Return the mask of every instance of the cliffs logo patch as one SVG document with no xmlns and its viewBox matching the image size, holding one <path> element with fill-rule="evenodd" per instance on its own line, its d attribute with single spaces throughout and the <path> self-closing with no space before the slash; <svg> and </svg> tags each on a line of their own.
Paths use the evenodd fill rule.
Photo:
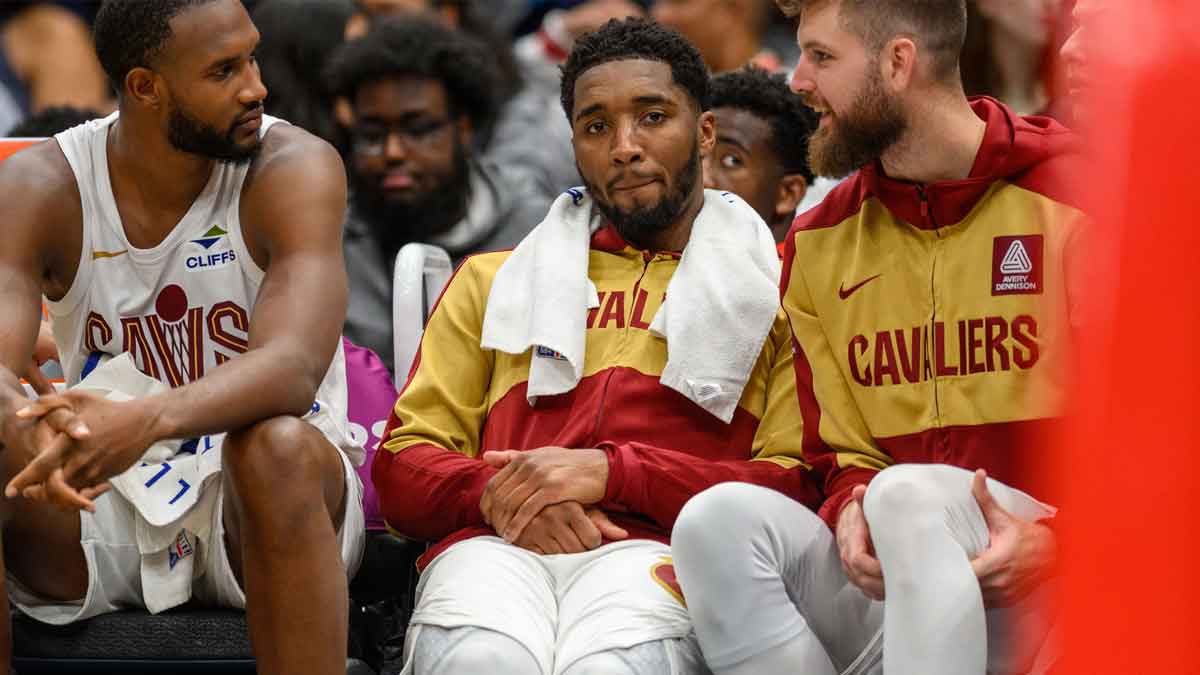
<svg viewBox="0 0 1200 675">
<path fill-rule="evenodd" d="M 203 237 L 190 241 L 203 248 L 206 252 L 199 255 L 187 256 L 185 263 L 185 267 L 188 272 L 198 272 L 223 267 L 237 261 L 236 253 L 230 249 L 215 251 L 210 251 L 213 247 L 226 238 L 228 233 L 219 226 L 215 225 L 207 231 Z"/>
<path fill-rule="evenodd" d="M 1039 294 L 1043 293 L 1044 249 L 1043 235 L 997 236 L 993 244 L 992 285 L 992 295 Z"/>
<path fill-rule="evenodd" d="M 223 230 L 220 226 L 214 225 L 200 238 L 190 241 L 200 246 L 206 250 L 211 249 L 220 239 L 228 234 L 227 231 Z"/>
<path fill-rule="evenodd" d="M 190 543 L 186 530 L 180 531 L 175 541 L 168 550 L 168 559 L 169 569 L 173 570 L 180 561 L 192 555 L 193 549 Z"/>
</svg>

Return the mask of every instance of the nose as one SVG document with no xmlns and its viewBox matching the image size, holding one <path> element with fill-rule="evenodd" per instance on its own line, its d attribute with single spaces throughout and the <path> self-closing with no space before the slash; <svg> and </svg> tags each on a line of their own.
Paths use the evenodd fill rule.
<svg viewBox="0 0 1200 675">
<path fill-rule="evenodd" d="M 644 157 L 644 151 L 640 144 L 634 125 L 629 123 L 620 123 L 614 133 L 610 156 L 613 163 L 620 165 L 629 165 L 641 161 Z"/>
<path fill-rule="evenodd" d="M 816 88 L 816 84 L 812 74 L 812 67 L 803 52 L 791 74 L 788 83 L 790 88 L 794 93 L 801 94 L 814 92 Z"/>
<path fill-rule="evenodd" d="M 389 132 L 384 141 L 384 157 L 390 163 L 403 161 L 407 155 L 407 147 L 398 134 L 394 132 Z"/>
<path fill-rule="evenodd" d="M 1071 68 L 1077 68 L 1082 65 L 1085 59 L 1083 46 L 1082 29 L 1076 28 L 1060 49 L 1060 55 L 1064 63 Z"/>
<path fill-rule="evenodd" d="M 264 101 L 268 93 L 267 89 L 263 83 L 257 62 L 253 62 L 249 70 L 249 76 L 246 83 L 239 92 L 239 102 L 248 107 L 252 107 L 256 104 Z"/>
</svg>

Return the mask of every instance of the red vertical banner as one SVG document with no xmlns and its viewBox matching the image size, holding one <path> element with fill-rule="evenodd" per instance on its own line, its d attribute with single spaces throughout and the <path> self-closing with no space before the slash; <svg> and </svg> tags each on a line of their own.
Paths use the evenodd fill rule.
<svg viewBox="0 0 1200 675">
<path fill-rule="evenodd" d="M 1061 672 L 1083 675 L 1200 672 L 1195 654 L 1200 624 L 1200 223 L 1200 5 L 1195 0 L 1107 1 L 1089 29 L 1094 86 L 1082 104 L 1088 163 L 1073 179 L 1088 197 L 1097 248 L 1088 254 L 1090 291 L 1111 301 L 1102 320 L 1091 326 L 1080 353 L 1079 414 L 1054 471 L 1063 482 L 1063 552 L 1067 649 Z"/>
</svg>

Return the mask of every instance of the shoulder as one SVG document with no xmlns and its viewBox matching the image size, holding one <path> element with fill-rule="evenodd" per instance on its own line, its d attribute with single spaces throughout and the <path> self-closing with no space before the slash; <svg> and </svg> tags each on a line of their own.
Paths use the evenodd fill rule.
<svg viewBox="0 0 1200 675">
<path fill-rule="evenodd" d="M 263 138 L 259 152 L 251 162 L 244 189 L 245 195 L 253 194 L 259 190 L 285 187 L 292 193 L 306 189 L 321 189 L 325 187 L 338 187 L 345 192 L 345 176 L 342 161 L 335 149 L 326 141 L 298 127 L 281 122 L 272 126 Z"/>
<path fill-rule="evenodd" d="M 38 223 L 60 223 L 80 220 L 82 210 L 78 185 L 71 167 L 56 140 L 50 139 L 34 145 L 13 155 L 0 163 L 0 208 L 11 213 L 16 210 L 33 217 Z M 6 217 L 6 226 L 13 220 Z"/>
<path fill-rule="evenodd" d="M 1050 118 L 1033 116 L 1019 118 L 1014 125 L 1014 146 L 1038 155 L 1037 160 L 1029 163 L 1023 170 L 1008 178 L 1012 183 L 1078 209 L 1081 207 L 1072 183 L 1075 178 L 1085 174 L 1083 147 L 1080 136 Z"/>
<path fill-rule="evenodd" d="M 856 214 L 869 196 L 867 183 L 861 171 L 853 174 L 834 187 L 820 203 L 795 218 L 789 234 L 789 240 L 798 232 L 824 229 L 837 226 Z"/>
</svg>

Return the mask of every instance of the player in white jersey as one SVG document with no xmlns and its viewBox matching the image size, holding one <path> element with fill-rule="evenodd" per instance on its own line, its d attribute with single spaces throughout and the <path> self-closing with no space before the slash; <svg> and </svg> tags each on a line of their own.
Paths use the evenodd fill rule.
<svg viewBox="0 0 1200 675">
<path fill-rule="evenodd" d="M 348 579 L 362 551 L 361 488 L 351 466 L 362 457 L 344 435 L 345 372 L 339 345 L 347 293 L 340 241 L 346 194 L 344 169 L 334 149 L 306 132 L 262 116 L 265 92 L 253 54 L 260 37 L 239 0 L 107 0 L 96 18 L 96 52 L 118 91 L 119 115 L 77 127 L 0 164 L 0 215 L 5 237 L 0 254 L 0 478 L 8 487 L 0 503 L 6 592 L 0 594 L 0 669 L 10 660 L 7 599 L 33 617 L 60 624 L 126 606 L 165 607 L 174 602 L 155 589 L 142 504 L 108 489 L 142 466 L 144 452 L 168 439 L 198 439 L 178 452 L 197 456 L 220 444 L 220 472 L 187 514 L 189 525 L 163 554 L 161 572 L 190 569 L 184 593 L 206 603 L 246 608 L 260 673 L 330 673 L 345 671 Z M 139 371 L 170 386 L 165 391 L 120 403 L 76 390 L 30 402 L 16 379 L 31 363 L 42 295 L 47 299 L 70 385 L 106 355 L 128 354 Z M 179 480 L 179 499 L 195 487 Z"/>
</svg>

